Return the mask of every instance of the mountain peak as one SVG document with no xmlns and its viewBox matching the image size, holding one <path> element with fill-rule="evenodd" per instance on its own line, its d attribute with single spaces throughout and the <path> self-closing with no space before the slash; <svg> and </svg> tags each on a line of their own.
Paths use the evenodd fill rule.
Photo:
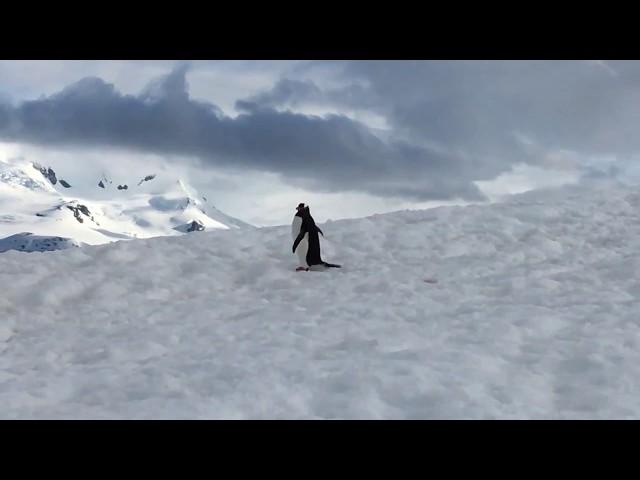
<svg viewBox="0 0 640 480">
<path fill-rule="evenodd" d="M 12 188 L 24 189 L 39 192 L 55 192 L 55 190 L 47 179 L 41 175 L 40 170 L 36 171 L 35 167 L 31 166 L 27 163 L 16 161 L 12 163 L 4 161 L 0 163 L 0 184 Z"/>
<path fill-rule="evenodd" d="M 183 179 L 177 180 L 164 189 L 162 183 L 154 185 L 154 189 L 143 188 L 142 184 L 156 178 L 155 174 L 148 174 L 137 183 L 113 182 L 104 172 L 98 183 L 84 187 L 80 181 L 64 181 L 53 168 L 34 162 L 0 162 L 0 203 L 6 211 L 0 213 L 0 237 L 28 232 L 32 235 L 47 237 L 58 236 L 87 244 L 101 244 L 116 240 L 185 234 L 195 231 L 253 227 L 207 205 L 200 194 Z"/>
</svg>

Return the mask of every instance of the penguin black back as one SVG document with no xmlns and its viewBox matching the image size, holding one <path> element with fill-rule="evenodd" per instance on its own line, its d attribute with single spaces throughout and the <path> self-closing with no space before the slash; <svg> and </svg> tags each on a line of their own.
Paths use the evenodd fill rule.
<svg viewBox="0 0 640 480">
<path fill-rule="evenodd" d="M 301 231 L 308 233 L 308 240 L 307 263 L 310 266 L 324 263 L 321 257 L 320 248 L 319 236 L 318 234 L 320 230 L 316 225 L 314 220 L 310 213 L 309 207 L 307 206 L 303 209 L 302 220 L 302 224 Z"/>
</svg>

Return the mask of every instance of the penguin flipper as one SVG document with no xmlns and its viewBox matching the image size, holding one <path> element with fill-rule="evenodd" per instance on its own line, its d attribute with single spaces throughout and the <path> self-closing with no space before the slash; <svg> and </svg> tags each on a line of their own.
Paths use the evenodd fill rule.
<svg viewBox="0 0 640 480">
<path fill-rule="evenodd" d="M 301 231 L 296 238 L 293 245 L 293 253 L 295 253 L 297 247 L 304 237 L 305 232 L 301 230 Z"/>
</svg>

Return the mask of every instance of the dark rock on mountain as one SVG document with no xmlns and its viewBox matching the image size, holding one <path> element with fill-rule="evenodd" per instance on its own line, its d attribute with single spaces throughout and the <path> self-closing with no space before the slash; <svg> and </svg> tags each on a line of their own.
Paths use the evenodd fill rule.
<svg viewBox="0 0 640 480">
<path fill-rule="evenodd" d="M 187 232 L 197 231 L 201 231 L 205 230 L 205 228 L 203 224 L 198 221 L 194 220 L 189 225 L 189 229 L 188 227 Z"/>
<path fill-rule="evenodd" d="M 78 222 L 83 223 L 84 221 L 82 217 L 81 218 L 81 214 L 87 217 L 90 217 L 93 222 L 93 217 L 91 217 L 91 214 L 89 210 L 86 206 L 80 204 L 76 206 L 71 205 L 67 205 L 67 208 L 73 212 L 74 216 Z"/>
<path fill-rule="evenodd" d="M 179 227 L 174 227 L 174 229 L 183 233 L 188 233 L 196 231 L 203 231 L 205 230 L 205 226 L 201 222 L 197 220 L 194 220 L 186 224 L 178 226 Z"/>
<path fill-rule="evenodd" d="M 44 167 L 37 163 L 32 163 L 32 165 L 36 170 L 40 171 L 42 175 L 46 178 L 54 185 L 57 183 L 57 180 L 55 172 L 53 169 Z"/>
<path fill-rule="evenodd" d="M 155 173 L 154 175 L 149 175 L 144 177 L 138 184 L 139 187 L 143 182 L 146 182 L 152 180 L 156 177 Z"/>
</svg>

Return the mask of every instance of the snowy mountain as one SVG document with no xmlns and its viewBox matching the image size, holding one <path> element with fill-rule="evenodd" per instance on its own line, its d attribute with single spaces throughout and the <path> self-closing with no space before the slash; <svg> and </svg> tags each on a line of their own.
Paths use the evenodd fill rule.
<svg viewBox="0 0 640 480">
<path fill-rule="evenodd" d="M 640 189 L 617 187 L 564 190 L 520 195 L 502 204 L 407 211 L 322 224 L 323 259 L 342 264 L 344 268 L 327 272 L 296 272 L 289 226 L 241 230 L 223 229 L 28 255 L 13 251 L 0 255 L 0 418 L 313 418 L 640 418 L 640 255 Z"/>
<path fill-rule="evenodd" d="M 41 251 L 39 252 L 67 249 L 73 247 L 80 247 L 79 243 L 72 240 L 60 237 L 41 236 L 35 235 L 29 232 L 24 232 L 0 239 L 0 252 L 4 252 L 10 250 L 16 250 L 28 252 Z"/>
<path fill-rule="evenodd" d="M 220 212 L 195 190 L 181 180 L 160 188 L 154 187 L 155 174 L 147 176 L 130 184 L 114 184 L 105 174 L 93 185 L 75 185 L 62 177 L 50 167 L 24 161 L 0 161 L 0 239 L 5 236 L 26 233 L 47 237 L 62 237 L 66 242 L 49 242 L 53 245 L 100 244 L 122 239 L 147 238 L 156 236 L 179 235 L 196 230 L 250 228 L 248 224 Z M 45 245 L 41 242 L 17 242 L 28 250 L 32 247 Z M 4 245 L 13 245 L 13 240 L 0 243 L 0 252 Z M 88 187 L 92 188 L 91 195 L 86 195 Z"/>
</svg>

